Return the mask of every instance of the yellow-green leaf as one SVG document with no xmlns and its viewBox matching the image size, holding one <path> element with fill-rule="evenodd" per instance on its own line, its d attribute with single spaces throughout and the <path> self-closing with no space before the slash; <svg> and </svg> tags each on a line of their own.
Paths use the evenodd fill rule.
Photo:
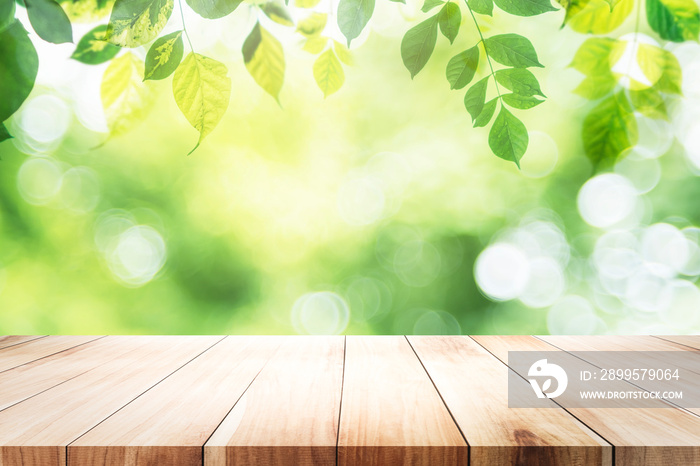
<svg viewBox="0 0 700 466">
<path fill-rule="evenodd" d="M 320 36 L 312 36 L 307 39 L 304 44 L 303 49 L 304 50 L 312 54 L 317 54 L 323 51 L 326 47 L 330 39 Z"/>
<path fill-rule="evenodd" d="M 327 23 L 327 14 L 315 12 L 303 19 L 297 24 L 297 31 L 306 37 L 310 37 L 320 35 L 325 28 Z"/>
<path fill-rule="evenodd" d="M 638 130 L 633 111 L 623 94 L 615 94 L 605 99 L 588 114 L 584 121 L 583 128 L 583 140 L 585 152 L 588 157 L 597 168 L 602 168 L 613 165 L 623 152 L 635 144 L 638 137 Z"/>
<path fill-rule="evenodd" d="M 662 39 L 678 42 L 689 40 L 697 41 L 700 30 L 700 10 L 695 0 L 646 0 L 646 10 L 648 22 L 652 29 L 658 33 Z"/>
<path fill-rule="evenodd" d="M 321 0 L 295 0 L 294 5 L 301 8 L 312 8 L 319 4 Z"/>
<path fill-rule="evenodd" d="M 226 66 L 216 60 L 191 52 L 180 65 L 177 69 L 173 78 L 173 91 L 176 103 L 189 122 L 200 134 L 197 144 L 190 153 L 196 149 L 202 141 L 218 124 L 228 108 L 231 89 L 231 83 Z"/>
<path fill-rule="evenodd" d="M 107 27 L 106 25 L 101 25 L 96 27 L 84 35 L 79 42 L 71 58 L 86 64 L 99 64 L 110 60 L 119 53 L 120 48 L 107 42 L 104 40 Z"/>
<path fill-rule="evenodd" d="M 349 66 L 354 65 L 354 59 L 349 49 L 343 44 L 335 40 L 334 39 L 333 44 L 334 51 L 341 62 Z"/>
<path fill-rule="evenodd" d="M 174 5 L 173 0 L 116 0 L 111 14 L 106 36 L 110 43 L 124 47 L 138 47 L 155 39 L 162 30 L 171 15 Z"/>
<path fill-rule="evenodd" d="M 657 87 L 659 91 L 668 93 L 681 94 L 682 80 L 682 73 L 680 65 L 676 57 L 670 52 L 664 49 L 648 44 L 639 44 L 637 55 L 637 60 L 642 71 L 652 85 Z"/>
<path fill-rule="evenodd" d="M 268 2 L 263 5 L 262 9 L 265 14 L 272 20 L 277 23 L 286 26 L 293 26 L 294 23 L 289 13 L 284 6 L 278 4 L 273 2 Z"/>
<path fill-rule="evenodd" d="M 340 62 L 332 50 L 329 49 L 318 57 L 313 67 L 313 71 L 314 77 L 319 87 L 323 92 L 325 97 L 327 97 L 340 89 L 344 81 L 344 72 Z"/>
<path fill-rule="evenodd" d="M 580 1 L 576 2 L 577 6 L 570 16 L 567 9 L 568 25 L 574 30 L 581 33 L 600 34 L 606 34 L 618 28 L 630 14 L 634 5 L 634 0 L 622 0 L 615 8 L 611 10 L 610 5 L 606 0 L 590 0 Z"/>
<path fill-rule="evenodd" d="M 285 61 L 283 49 L 281 43 L 257 22 L 253 29 L 244 42 L 243 47 L 243 56 L 246 67 L 259 86 L 279 101 L 279 95 L 284 81 L 285 65 Z"/>
<path fill-rule="evenodd" d="M 153 95 L 148 85 L 142 81 L 144 63 L 128 51 L 123 55 L 113 60 L 106 69 L 101 84 L 101 98 L 108 127 L 113 136 L 125 133 L 137 123 L 144 119 L 148 112 L 153 99 Z"/>
</svg>

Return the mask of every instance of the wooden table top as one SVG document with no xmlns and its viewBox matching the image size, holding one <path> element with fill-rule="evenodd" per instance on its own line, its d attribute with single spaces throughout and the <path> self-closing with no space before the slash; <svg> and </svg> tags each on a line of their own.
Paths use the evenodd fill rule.
<svg viewBox="0 0 700 466">
<path fill-rule="evenodd" d="M 508 408 L 507 351 L 553 351 L 698 351 L 700 336 L 573 337 L 495 336 L 333 336 L 323 337 L 225 336 L 0 336 L 0 465 L 377 465 L 600 465 L 700 465 L 700 410 L 679 409 L 571 408 L 557 404 L 550 408 Z"/>
</svg>

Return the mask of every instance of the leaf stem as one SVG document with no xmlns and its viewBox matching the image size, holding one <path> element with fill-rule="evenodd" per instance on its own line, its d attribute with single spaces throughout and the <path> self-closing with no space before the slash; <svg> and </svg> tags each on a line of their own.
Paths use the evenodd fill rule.
<svg viewBox="0 0 700 466">
<path fill-rule="evenodd" d="M 501 99 L 501 95 L 499 86 L 495 76 L 495 72 L 486 46 L 485 40 L 477 20 L 467 0 L 465 0 L 465 4 L 466 4 L 474 23 L 480 38 L 480 41 L 483 45 L 485 53 L 490 70 L 490 74 L 493 78 L 499 100 Z"/>
<path fill-rule="evenodd" d="M 183 9 L 182 4 L 182 0 L 178 0 L 178 2 L 181 18 L 183 30 L 186 37 L 188 43 L 192 52 L 195 53 L 188 31 L 186 27 Z"/>
</svg>

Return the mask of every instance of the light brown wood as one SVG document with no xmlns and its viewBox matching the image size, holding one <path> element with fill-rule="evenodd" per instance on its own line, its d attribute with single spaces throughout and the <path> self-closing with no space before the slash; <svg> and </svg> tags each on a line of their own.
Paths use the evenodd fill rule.
<svg viewBox="0 0 700 466">
<path fill-rule="evenodd" d="M 60 352 L 68 349 L 97 339 L 102 337 L 96 336 L 49 336 L 42 338 L 28 341 L 19 345 L 10 346 L 0 350 L 0 373 L 2 372 L 28 363 Z"/>
<path fill-rule="evenodd" d="M 345 370 L 338 449 L 338 464 L 378 466 L 391 465 L 466 465 L 468 461 L 468 446 L 420 362 L 405 338 L 401 336 L 387 336 L 371 337 L 347 336 L 346 346 Z"/>
<path fill-rule="evenodd" d="M 288 337 L 234 407 L 204 447 L 204 466 L 242 465 L 285 465 L 312 466 L 335 465 L 338 422 L 343 376 L 344 337 Z"/>
<path fill-rule="evenodd" d="M 409 336 L 408 340 L 416 352 L 467 440 L 470 448 L 470 465 L 486 466 L 519 464 L 548 465 L 612 465 L 612 447 L 605 441 L 550 400 L 545 401 L 550 408 L 526 408 L 514 409 L 508 407 L 508 367 L 468 337 Z M 530 392 L 530 385 L 524 380 L 520 379 L 523 392 Z"/>
<path fill-rule="evenodd" d="M 222 339 L 222 337 L 137 337 L 146 343 L 96 368 L 0 412 L 0 465 L 31 464 L 46 466 L 64 464 L 66 447 L 70 443 L 198 355 Z"/>
<path fill-rule="evenodd" d="M 0 349 L 19 344 L 33 340 L 45 337 L 41 335 L 4 335 L 0 337 Z"/>
<path fill-rule="evenodd" d="M 666 335 L 662 336 L 657 336 L 657 338 L 672 342 L 689 347 L 696 349 L 700 349 L 700 335 L 685 335 L 669 336 Z"/>
<path fill-rule="evenodd" d="M 252 337 L 230 336 L 199 356 L 68 446 L 68 465 L 75 466 L 165 464 L 176 464 L 180 466 L 200 465 L 202 461 L 202 447 L 278 347 L 283 337 Z"/>
<path fill-rule="evenodd" d="M 677 465 L 700 465 L 700 418 L 690 413 L 674 408 L 655 409 L 651 408 L 567 408 L 565 395 L 555 401 L 614 446 L 614 460 L 616 466 L 636 466 L 641 464 L 650 466 Z M 472 338 L 501 360 L 507 362 L 508 351 L 557 351 L 557 348 L 537 338 L 529 336 L 473 336 Z M 580 364 L 587 364 L 591 368 L 595 367 L 581 360 Z"/>
</svg>

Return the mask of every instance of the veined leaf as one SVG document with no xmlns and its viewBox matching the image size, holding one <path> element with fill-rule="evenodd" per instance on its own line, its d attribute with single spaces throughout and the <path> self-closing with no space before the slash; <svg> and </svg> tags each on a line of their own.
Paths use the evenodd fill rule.
<svg viewBox="0 0 700 466">
<path fill-rule="evenodd" d="M 700 30 L 700 11 L 697 4 L 694 0 L 646 0 L 646 10 L 648 22 L 652 29 L 657 32 L 662 39 L 678 42 L 689 40 L 697 41 Z"/>
<path fill-rule="evenodd" d="M 529 139 L 527 130 L 523 123 L 502 105 L 501 109 L 495 120 L 489 134 L 489 145 L 495 155 L 506 160 L 515 162 L 518 167 L 520 160 L 525 153 L 528 145 Z"/>
<path fill-rule="evenodd" d="M 442 0 L 425 0 L 425 1 L 421 9 L 421 11 L 426 12 L 426 13 L 438 6 L 443 4 L 446 3 Z"/>
<path fill-rule="evenodd" d="M 410 29 L 405 35 L 402 40 L 401 47 L 401 51 L 403 62 L 410 73 L 412 79 L 423 68 L 429 59 L 434 49 L 437 37 L 438 19 L 438 15 L 435 15 Z"/>
<path fill-rule="evenodd" d="M 327 23 L 327 14 L 315 12 L 303 19 L 297 24 L 296 31 L 307 37 L 309 37 L 321 34 L 325 28 Z"/>
<path fill-rule="evenodd" d="M 0 123 L 0 143 L 8 139 L 14 138 L 13 137 L 9 132 L 5 126 L 4 123 Z"/>
<path fill-rule="evenodd" d="M 317 35 L 316 36 L 312 36 L 307 39 L 304 44 L 303 49 L 308 52 L 313 54 L 317 54 L 323 51 L 326 47 L 330 39 Z"/>
<path fill-rule="evenodd" d="M 487 76 L 476 83 L 470 88 L 468 90 L 465 95 L 464 102 L 465 107 L 471 116 L 473 121 L 480 115 L 484 107 L 489 77 Z"/>
<path fill-rule="evenodd" d="M 659 91 L 667 93 L 682 94 L 682 73 L 680 65 L 676 57 L 670 51 L 648 44 L 639 44 L 637 55 L 637 60 L 641 70 L 647 78 Z"/>
<path fill-rule="evenodd" d="M 14 20 L 12 24 L 0 32 L 0 84 L 0 121 L 4 121 L 17 111 L 33 89 L 38 69 L 38 58 L 37 53 L 26 31 L 19 20 Z"/>
<path fill-rule="evenodd" d="M 510 14 L 524 17 L 537 15 L 556 10 L 552 5 L 550 0 L 494 0 L 497 6 L 504 11 Z"/>
<path fill-rule="evenodd" d="M 506 34 L 496 35 L 485 39 L 484 46 L 489 56 L 499 63 L 517 68 L 536 67 L 544 67 L 539 62 L 535 49 L 528 39 L 519 35 L 510 33 Z"/>
<path fill-rule="evenodd" d="M 615 94 L 605 99 L 586 116 L 583 125 L 583 141 L 586 154 L 596 167 L 612 166 L 622 153 L 636 143 L 638 135 L 636 121 L 627 100 L 623 95 Z"/>
<path fill-rule="evenodd" d="M 637 91 L 629 91 L 629 95 L 630 101 L 635 111 L 640 113 L 650 118 L 668 120 L 668 114 L 665 102 L 661 94 L 656 88 L 653 87 L 648 89 Z"/>
<path fill-rule="evenodd" d="M 520 109 L 529 109 L 534 107 L 544 102 L 544 101 L 532 96 L 526 96 L 514 93 L 510 93 L 502 95 L 503 102 L 513 108 Z"/>
<path fill-rule="evenodd" d="M 341 62 L 349 66 L 353 66 L 354 62 L 352 54 L 348 48 L 343 44 L 337 41 L 333 40 L 333 47 L 337 57 L 339 58 Z"/>
<path fill-rule="evenodd" d="M 15 11 L 16 9 L 14 1 L 5 1 L 0 3 L 0 33 L 7 27 L 12 24 L 15 18 Z"/>
<path fill-rule="evenodd" d="M 603 74 L 610 74 L 611 65 L 610 58 L 613 50 L 619 42 L 615 39 L 599 37 L 601 38 L 589 38 L 578 49 L 571 64 L 569 65 L 587 76 L 591 76 Z"/>
<path fill-rule="evenodd" d="M 469 0 L 467 2 L 470 9 L 474 12 L 481 14 L 492 16 L 493 12 L 493 0 Z"/>
<path fill-rule="evenodd" d="M 484 104 L 482 111 L 476 118 L 473 123 L 474 128 L 486 126 L 490 121 L 495 111 L 497 104 L 498 98 L 495 98 Z"/>
<path fill-rule="evenodd" d="M 337 91 L 341 88 L 345 78 L 342 66 L 340 62 L 331 49 L 329 49 L 322 53 L 315 62 L 313 68 L 314 77 L 319 87 L 324 94 L 325 98 Z"/>
<path fill-rule="evenodd" d="M 541 91 L 539 83 L 534 75 L 528 69 L 515 68 L 496 70 L 495 75 L 497 82 L 514 93 L 523 96 L 530 96 L 539 95 L 543 97 L 547 97 Z"/>
<path fill-rule="evenodd" d="M 190 153 L 196 149 L 207 135 L 216 127 L 228 108 L 231 89 L 231 83 L 226 66 L 216 60 L 191 52 L 176 70 L 173 79 L 173 91 L 176 103 L 189 122 L 200 134 L 197 144 Z"/>
<path fill-rule="evenodd" d="M 209 19 L 217 19 L 228 15 L 234 11 L 240 4 L 243 0 L 186 0 L 188 5 L 198 14 L 203 17 Z"/>
<path fill-rule="evenodd" d="M 110 18 L 106 35 L 107 40 L 111 43 L 123 47 L 137 47 L 147 43 L 156 38 L 167 22 L 173 10 L 173 0 L 116 0 Z"/>
<path fill-rule="evenodd" d="M 45 41 L 57 44 L 69 42 L 73 42 L 71 22 L 62 7 L 55 0 L 24 0 L 29 20 L 36 33 Z M 4 0 L 8 2 L 12 0 Z"/>
<path fill-rule="evenodd" d="M 281 43 L 257 22 L 253 29 L 244 42 L 242 51 L 246 67 L 251 75 L 260 86 L 278 101 L 280 92 L 284 81 L 285 65 L 284 53 Z"/>
<path fill-rule="evenodd" d="M 373 13 L 375 5 L 375 0 L 340 0 L 337 11 L 338 19 L 338 25 L 341 31 L 348 41 L 348 46 L 350 46 L 352 40 L 358 37 L 367 24 Z"/>
<path fill-rule="evenodd" d="M 606 34 L 618 28 L 630 14 L 634 5 L 634 0 L 621 0 L 619 4 L 611 11 L 609 3 L 605 0 L 591 0 L 579 1 L 580 9 L 571 15 L 567 23 L 572 29 L 578 32 L 586 34 Z"/>
<path fill-rule="evenodd" d="M 100 64 L 110 60 L 119 53 L 120 48 L 105 41 L 105 37 L 107 29 L 107 25 L 101 25 L 96 27 L 84 35 L 79 42 L 71 58 L 83 63 L 93 65 Z"/>
<path fill-rule="evenodd" d="M 282 25 L 287 26 L 293 26 L 294 23 L 288 11 L 282 6 L 276 3 L 272 2 L 268 2 L 263 5 L 262 9 L 266 16 L 275 22 Z"/>
<path fill-rule="evenodd" d="M 453 43 L 458 34 L 461 23 L 461 11 L 459 7 L 456 3 L 450 1 L 444 5 L 440 11 L 438 17 L 439 25 L 441 33 L 449 40 L 451 44 Z"/>
<path fill-rule="evenodd" d="M 472 81 L 478 67 L 479 57 L 479 50 L 477 45 L 454 56 L 448 63 L 446 71 L 446 75 L 451 89 L 462 89 Z"/>
<path fill-rule="evenodd" d="M 159 38 L 155 41 L 150 48 L 147 54 L 145 62 L 145 71 L 144 80 L 158 80 L 165 79 L 173 73 L 181 62 L 184 52 L 184 48 L 182 38 L 183 31 L 177 31 Z"/>
<path fill-rule="evenodd" d="M 101 98 L 108 126 L 113 136 L 125 133 L 146 116 L 152 101 L 152 94 L 148 86 L 142 79 L 144 67 L 143 62 L 134 56 L 130 51 L 111 61 L 104 74 L 101 85 Z"/>
</svg>

